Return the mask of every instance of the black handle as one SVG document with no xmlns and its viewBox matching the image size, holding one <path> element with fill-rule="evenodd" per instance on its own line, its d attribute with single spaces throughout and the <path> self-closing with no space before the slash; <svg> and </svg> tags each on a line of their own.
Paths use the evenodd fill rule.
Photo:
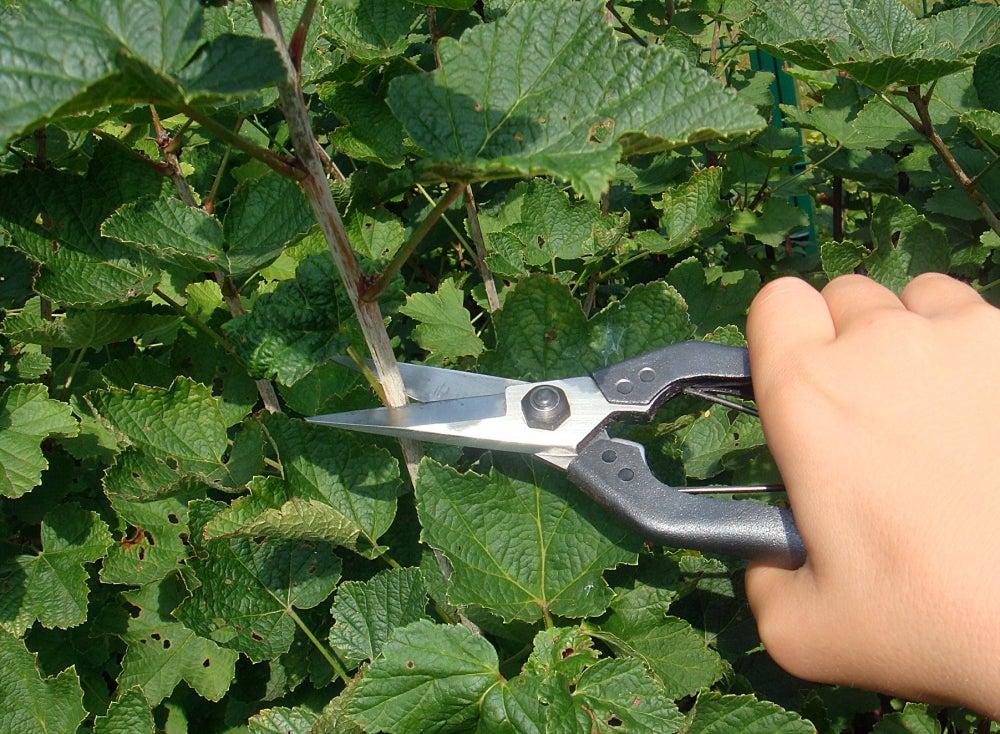
<svg viewBox="0 0 1000 734">
<path fill-rule="evenodd" d="M 767 561 L 788 568 L 797 568 L 805 562 L 805 548 L 790 511 L 750 501 L 723 500 L 687 495 L 659 482 L 648 468 L 643 447 L 632 442 L 597 438 L 583 448 L 568 468 L 568 474 L 580 488 L 650 540 L 673 546 Z M 687 388 L 732 391 L 752 398 L 749 356 L 746 349 L 705 342 L 688 341 L 664 347 L 595 372 L 593 376 L 604 397 L 613 404 L 643 406 L 651 413 L 659 404 Z"/>
<path fill-rule="evenodd" d="M 599 438 L 586 445 L 568 467 L 568 475 L 575 484 L 647 539 L 666 545 L 765 561 L 791 570 L 804 564 L 806 555 L 803 543 L 790 512 L 785 509 L 744 500 L 716 500 L 701 496 L 686 495 L 656 479 L 648 468 L 643 447 L 630 441 Z"/>
<path fill-rule="evenodd" d="M 749 357 L 746 349 L 706 342 L 687 341 L 671 345 L 610 366 L 594 373 L 593 377 L 602 393 L 610 403 L 626 405 L 649 405 L 651 410 L 659 403 L 682 391 L 685 387 L 714 388 L 734 388 L 747 397 L 752 397 Z"/>
</svg>

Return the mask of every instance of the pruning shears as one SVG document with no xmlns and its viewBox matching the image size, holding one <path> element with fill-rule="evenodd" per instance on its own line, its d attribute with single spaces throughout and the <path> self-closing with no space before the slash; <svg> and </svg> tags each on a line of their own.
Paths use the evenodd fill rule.
<svg viewBox="0 0 1000 734">
<path fill-rule="evenodd" d="M 767 561 L 790 569 L 802 566 L 806 550 L 789 510 L 753 501 L 709 498 L 710 493 L 738 494 L 767 491 L 766 487 L 673 488 L 654 478 L 640 444 L 609 436 L 605 428 L 616 419 L 629 414 L 650 417 L 664 402 L 684 392 L 748 412 L 756 412 L 724 396 L 753 398 L 748 351 L 741 348 L 705 342 L 690 341 L 670 345 L 606 367 L 586 376 L 539 382 L 530 382 L 414 364 L 399 364 L 407 394 L 418 402 L 395 408 L 379 408 L 311 417 L 309 422 L 349 430 L 471 447 L 531 454 L 566 471 L 571 482 L 648 540 L 671 546 Z"/>
</svg>

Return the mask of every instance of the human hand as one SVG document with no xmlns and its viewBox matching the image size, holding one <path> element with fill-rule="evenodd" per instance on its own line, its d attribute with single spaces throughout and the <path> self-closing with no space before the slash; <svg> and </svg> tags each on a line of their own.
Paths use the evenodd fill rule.
<svg viewBox="0 0 1000 734">
<path fill-rule="evenodd" d="M 803 281 L 784 277 L 765 286 L 750 307 L 747 332 L 756 396 L 767 442 L 781 472 L 808 555 L 804 567 L 791 572 L 754 562 L 746 573 L 747 594 L 765 647 L 780 667 L 804 679 L 872 689 L 917 699 L 959 703 L 1000 718 L 1000 312 L 967 285 L 943 275 L 927 274 L 912 280 L 900 297 L 863 276 L 838 277 L 819 293 Z"/>
</svg>

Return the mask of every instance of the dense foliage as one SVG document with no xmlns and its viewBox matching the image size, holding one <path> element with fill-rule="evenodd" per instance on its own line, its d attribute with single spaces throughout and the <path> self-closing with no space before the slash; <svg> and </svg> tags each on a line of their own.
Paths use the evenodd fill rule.
<svg viewBox="0 0 1000 734">
<path fill-rule="evenodd" d="M 22 0 L 0 6 L 0 597 L 0 728 L 4 733 L 141 732 L 706 732 L 997 731 L 971 713 L 797 681 L 779 671 L 762 650 L 742 592 L 741 562 L 644 545 L 550 468 L 508 455 L 413 446 L 306 425 L 303 416 L 399 401 L 383 362 L 383 383 L 334 359 L 390 347 L 398 359 L 535 380 L 576 375 L 658 346 L 695 337 L 740 345 L 747 306 L 763 281 L 792 272 L 820 285 L 839 273 L 864 272 L 896 290 L 924 270 L 952 271 L 992 297 L 1000 274 L 1000 7 L 991 2 L 898 0 L 303 0 L 198 3 L 194 0 Z M 776 481 L 757 421 L 683 398 L 627 434 L 645 443 L 657 475 L 670 483 Z"/>
</svg>

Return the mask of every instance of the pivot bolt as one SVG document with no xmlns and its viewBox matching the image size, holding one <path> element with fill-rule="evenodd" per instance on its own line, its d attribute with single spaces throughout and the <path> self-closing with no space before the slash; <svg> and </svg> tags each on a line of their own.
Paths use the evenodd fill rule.
<svg viewBox="0 0 1000 734">
<path fill-rule="evenodd" d="M 531 389 L 522 400 L 522 409 L 527 425 L 532 428 L 547 430 L 553 430 L 559 427 L 570 415 L 570 408 L 568 400 L 563 390 L 557 387 L 549 385 L 541 385 Z"/>
</svg>

